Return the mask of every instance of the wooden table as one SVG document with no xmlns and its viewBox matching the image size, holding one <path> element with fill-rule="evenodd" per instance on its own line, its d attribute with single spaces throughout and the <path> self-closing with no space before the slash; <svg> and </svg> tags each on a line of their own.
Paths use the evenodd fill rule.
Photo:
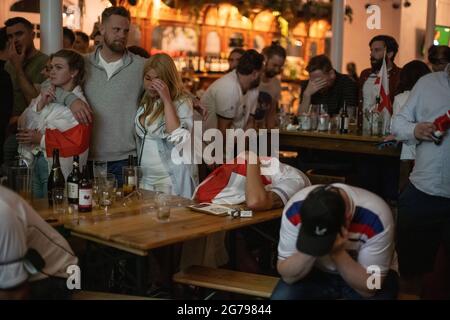
<svg viewBox="0 0 450 320">
<path fill-rule="evenodd" d="M 72 235 L 96 243 L 121 250 L 138 256 L 138 294 L 145 294 L 145 287 L 148 261 L 147 256 L 149 250 L 198 238 L 221 231 L 233 230 L 278 218 L 282 213 L 282 209 L 254 213 L 254 217 L 246 218 L 237 218 L 209 215 L 192 211 L 185 207 L 178 206 L 179 203 L 193 203 L 190 200 L 173 196 L 171 200 L 171 212 L 169 222 L 158 222 L 154 208 L 153 193 L 147 191 L 144 199 L 133 203 L 126 207 L 119 205 L 114 206 L 107 212 L 111 215 L 106 216 L 104 210 L 97 209 L 90 213 L 79 214 L 78 216 L 66 215 L 53 224 L 61 225 L 70 230 Z M 47 200 L 34 201 L 33 205 L 42 218 L 47 219 L 53 215 L 52 210 L 48 208 Z"/>
<path fill-rule="evenodd" d="M 399 158 L 400 154 L 401 148 L 397 147 L 390 147 L 379 149 L 376 144 L 383 141 L 382 137 L 362 135 L 360 134 L 343 134 L 326 132 L 308 131 L 280 131 L 280 147 L 302 148 L 333 151 L 372 155 L 375 155 Z"/>
<path fill-rule="evenodd" d="M 283 209 L 272 210 L 254 213 L 253 217 L 247 218 L 236 218 L 210 215 L 193 211 L 185 207 L 178 207 L 177 202 L 181 201 L 185 204 L 192 201 L 179 197 L 173 196 L 171 212 L 169 221 L 163 222 L 157 220 L 155 210 L 151 208 L 154 204 L 151 195 L 145 199 L 126 207 L 117 205 L 108 210 L 109 216 L 105 216 L 105 210 L 97 209 L 90 213 L 79 214 L 77 218 L 67 214 L 52 225 L 62 225 L 71 231 L 72 235 L 145 257 L 149 250 L 205 236 L 216 232 L 236 229 L 271 220 L 280 217 Z M 45 219 L 51 218 L 53 214 L 46 201 L 40 200 L 32 204 L 39 214 Z"/>
</svg>

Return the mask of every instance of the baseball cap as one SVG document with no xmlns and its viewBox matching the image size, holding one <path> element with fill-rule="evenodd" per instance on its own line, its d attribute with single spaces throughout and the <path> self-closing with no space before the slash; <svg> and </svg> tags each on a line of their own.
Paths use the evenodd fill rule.
<svg viewBox="0 0 450 320">
<path fill-rule="evenodd" d="M 345 203 L 337 188 L 330 186 L 322 186 L 311 191 L 305 199 L 300 210 L 301 224 L 297 241 L 297 248 L 300 252 L 317 257 L 326 255 L 330 252 L 335 242 L 337 236 L 345 222 Z"/>
</svg>

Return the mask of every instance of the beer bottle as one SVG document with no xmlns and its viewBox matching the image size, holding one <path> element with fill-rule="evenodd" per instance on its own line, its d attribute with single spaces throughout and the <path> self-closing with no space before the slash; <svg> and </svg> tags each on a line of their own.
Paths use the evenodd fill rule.
<svg viewBox="0 0 450 320">
<path fill-rule="evenodd" d="M 347 134 L 348 132 L 349 122 L 349 118 L 345 101 L 344 100 L 344 105 L 343 110 L 340 115 L 340 133 L 343 134 Z"/>
<path fill-rule="evenodd" d="M 126 196 L 134 191 L 136 188 L 137 181 L 136 180 L 136 174 L 134 166 L 134 159 L 133 155 L 129 155 L 128 162 L 128 166 L 123 168 L 123 190 L 124 196 Z"/>
<path fill-rule="evenodd" d="M 62 172 L 60 164 L 59 153 L 59 149 L 55 148 L 54 150 L 53 148 L 53 162 L 51 171 L 48 179 L 48 183 L 47 187 L 48 191 L 48 201 L 50 206 L 54 205 L 53 204 L 53 189 L 57 188 L 61 188 L 64 189 L 65 187 L 65 179 Z"/>
<path fill-rule="evenodd" d="M 79 197 L 79 193 L 78 189 L 81 176 L 79 168 L 79 156 L 74 156 L 73 159 L 73 169 L 67 179 L 67 181 L 68 203 L 78 205 L 79 200 L 78 195 Z"/>
<path fill-rule="evenodd" d="M 89 171 L 86 165 L 83 166 L 82 178 L 79 183 L 79 191 L 78 198 L 79 196 L 78 207 L 78 211 L 81 212 L 91 212 L 92 210 L 92 183 L 90 177 Z"/>
</svg>

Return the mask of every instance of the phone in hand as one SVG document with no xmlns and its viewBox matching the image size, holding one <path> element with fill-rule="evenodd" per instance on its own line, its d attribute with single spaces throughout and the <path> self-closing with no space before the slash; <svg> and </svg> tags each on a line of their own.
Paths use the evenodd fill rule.
<svg viewBox="0 0 450 320">
<path fill-rule="evenodd" d="M 383 149 L 389 147 L 397 147 L 397 146 L 399 142 L 396 140 L 386 140 L 388 141 L 384 141 L 376 143 L 375 146 L 379 149 Z"/>
</svg>

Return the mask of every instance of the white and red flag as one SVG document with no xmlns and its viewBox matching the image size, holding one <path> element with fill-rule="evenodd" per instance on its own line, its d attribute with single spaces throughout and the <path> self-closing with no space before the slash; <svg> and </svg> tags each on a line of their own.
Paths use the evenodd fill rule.
<svg viewBox="0 0 450 320">
<path fill-rule="evenodd" d="M 378 95 L 380 99 L 380 103 L 379 103 L 377 112 L 383 117 L 383 134 L 389 134 L 390 128 L 390 120 L 393 113 L 393 107 L 390 98 L 389 79 L 386 61 L 386 51 L 385 53 L 382 66 L 376 80 L 375 84 L 380 86 Z"/>
</svg>

